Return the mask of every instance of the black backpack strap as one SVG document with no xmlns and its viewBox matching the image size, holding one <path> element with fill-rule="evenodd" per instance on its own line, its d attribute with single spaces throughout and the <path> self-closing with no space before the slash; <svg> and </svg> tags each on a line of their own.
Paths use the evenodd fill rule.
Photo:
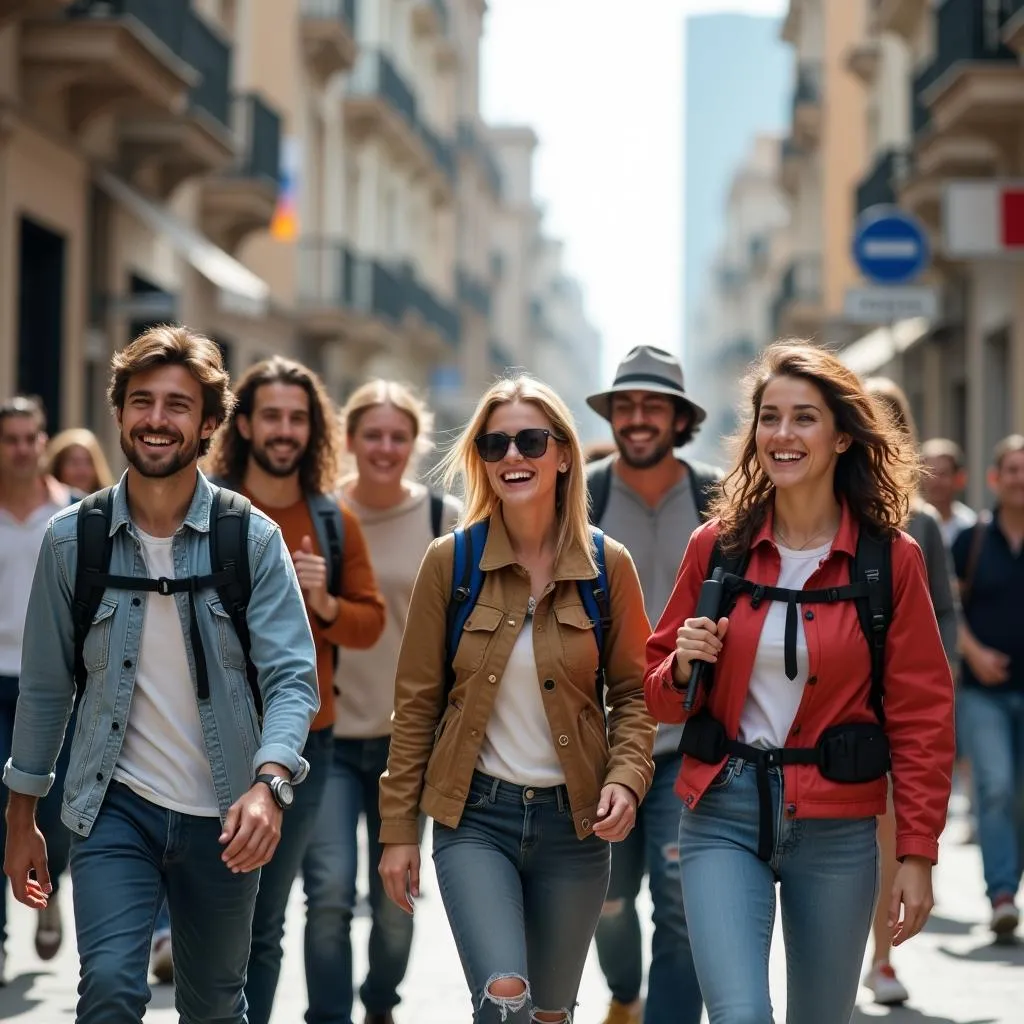
<svg viewBox="0 0 1024 1024">
<path fill-rule="evenodd" d="M 586 477 L 589 500 L 588 504 L 590 521 L 592 525 L 599 526 L 607 507 L 610 493 L 612 468 L 614 456 L 609 456 L 594 463 L 587 468 Z"/>
<path fill-rule="evenodd" d="M 700 523 L 706 521 L 710 514 L 710 503 L 715 489 L 720 483 L 722 479 L 722 474 L 717 468 L 696 461 L 682 460 L 687 466 L 694 502 Z"/>
<path fill-rule="evenodd" d="M 851 584 L 866 583 L 867 595 L 854 600 L 862 630 L 868 643 L 871 657 L 871 703 L 880 723 L 884 725 L 884 680 L 886 639 L 892 616 L 893 607 L 892 594 L 891 539 L 865 527 L 861 527 L 854 557 L 850 565 Z"/>
<path fill-rule="evenodd" d="M 77 561 L 72 608 L 74 654 L 73 659 L 76 693 L 79 698 L 84 691 L 88 675 L 83 659 L 84 643 L 102 599 L 106 585 L 105 581 L 111 560 L 113 541 L 110 531 L 113 508 L 113 487 L 107 487 L 88 496 L 82 500 L 77 512 Z"/>
<path fill-rule="evenodd" d="M 212 574 L 221 580 L 215 588 L 225 611 L 231 620 L 244 654 L 247 677 L 259 721 L 262 723 L 263 706 L 262 695 L 258 685 L 258 673 L 250 658 L 251 640 L 246 616 L 251 593 L 251 577 L 248 552 L 248 540 L 251 505 L 248 499 L 234 491 L 218 488 L 213 499 L 210 522 L 209 551 Z"/>
<path fill-rule="evenodd" d="M 444 532 L 444 518 L 445 508 L 443 495 L 432 490 L 429 495 L 431 527 L 432 535 L 435 539 L 441 536 Z"/>
<path fill-rule="evenodd" d="M 307 501 L 320 549 L 327 563 L 327 592 L 336 597 L 340 596 L 343 567 L 344 538 L 345 534 L 344 520 L 337 495 L 328 493 L 307 495 Z"/>
</svg>

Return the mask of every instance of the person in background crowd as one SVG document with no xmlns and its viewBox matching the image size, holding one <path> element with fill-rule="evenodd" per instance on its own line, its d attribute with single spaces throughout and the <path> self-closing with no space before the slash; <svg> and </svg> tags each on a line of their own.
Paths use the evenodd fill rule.
<svg viewBox="0 0 1024 1024">
<path fill-rule="evenodd" d="M 0 606 L 0 765 L 10 758 L 19 685 L 25 619 L 36 561 L 49 519 L 71 503 L 74 495 L 42 467 L 47 437 L 45 412 L 37 399 L 19 395 L 0 404 L 0 593 L 4 594 Z M 65 744 L 56 762 L 54 788 L 39 804 L 38 822 L 45 835 L 50 852 L 51 883 L 54 887 L 46 906 L 38 911 L 35 940 L 36 952 L 43 961 L 53 958 L 61 947 L 63 931 L 58 894 L 59 880 L 66 867 L 71 835 L 60 819 L 61 793 L 67 770 L 69 744 Z M 0 985 L 5 979 L 6 906 L 7 876 L 0 876 Z M 3 812 L 7 802 L 7 791 L 0 786 L 0 850 L 6 841 L 6 824 Z"/>
<path fill-rule="evenodd" d="M 976 512 L 957 498 L 964 492 L 967 482 L 966 466 L 962 449 L 953 441 L 941 438 L 933 438 L 924 442 L 922 450 L 925 472 L 922 480 L 921 489 L 926 499 L 939 513 L 940 525 L 947 548 L 951 548 L 956 536 L 963 530 L 973 526 L 977 520 Z"/>
<path fill-rule="evenodd" d="M 341 491 L 347 507 L 361 523 L 387 610 L 384 633 L 369 650 L 340 650 L 334 677 L 334 738 L 327 774 L 325 801 L 302 866 L 307 903 L 305 962 L 309 1006 L 307 1024 L 351 1024 L 354 995 L 351 924 L 356 902 L 359 821 L 365 817 L 368 840 L 371 921 L 367 975 L 359 993 L 368 1024 L 391 1024 L 409 959 L 413 935 L 412 918 L 387 899 L 376 867 L 382 854 L 380 843 L 379 780 L 387 765 L 394 700 L 394 678 L 416 572 L 433 538 L 453 528 L 461 508 L 455 499 L 434 494 L 412 477 L 417 460 L 430 448 L 431 413 L 409 388 L 394 381 L 373 380 L 356 389 L 341 412 L 345 442 L 356 472 L 344 478 Z"/>
<path fill-rule="evenodd" d="M 301 752 L 318 706 L 315 652 L 298 580 L 278 527 L 258 510 L 222 517 L 224 497 L 196 467 L 234 402 L 218 345 L 184 326 L 157 326 L 114 355 L 108 396 L 129 468 L 104 503 L 87 514 L 103 514 L 100 535 L 110 539 L 108 575 L 89 589 L 100 600 L 81 648 L 77 648 L 72 597 L 81 560 L 93 567 L 106 556 L 79 546 L 79 505 L 54 516 L 44 536 L 30 593 L 13 746 L 2 777 L 10 792 L 5 870 L 17 899 L 32 908 L 45 907 L 50 889 L 46 845 L 35 824 L 36 801 L 47 793 L 73 705 L 88 726 L 73 735 L 62 816 L 73 833 L 70 859 L 80 970 L 76 1024 L 139 1024 L 151 995 L 146 976 L 154 918 L 165 897 L 171 910 L 179 1017 L 196 1024 L 242 1024 L 246 1020 L 245 979 L 260 871 L 272 859 L 295 788 L 310 770 Z M 223 544 L 246 544 L 250 579 L 243 634 L 237 630 L 211 566 L 211 529 Z"/>
<path fill-rule="evenodd" d="M 1020 919 L 1015 900 L 1024 867 L 1024 630 L 1021 619 L 1021 596 L 1024 592 L 1024 435 L 1011 435 L 996 444 L 987 480 L 996 502 L 992 511 L 981 514 L 976 524 L 961 531 L 953 545 L 953 556 L 964 612 L 961 634 L 962 667 L 957 709 L 960 734 L 971 764 L 975 794 L 974 807 L 988 899 L 992 905 L 991 928 L 998 941 L 1012 941 Z"/>
<path fill-rule="evenodd" d="M 737 438 L 735 463 L 712 507 L 716 516 L 693 535 L 668 606 L 648 644 L 647 704 L 658 720 L 686 723 L 677 791 L 683 801 L 679 838 L 682 888 L 694 960 L 711 1024 L 740 1024 L 773 1020 L 767 973 L 779 883 L 788 970 L 788 1024 L 849 1024 L 878 890 L 877 816 L 886 812 L 887 770 L 891 766 L 900 865 L 891 891 L 882 893 L 897 946 L 921 930 L 932 908 L 931 874 L 945 820 L 953 758 L 953 686 L 932 605 L 921 550 L 900 528 L 907 515 L 918 472 L 918 456 L 865 392 L 858 377 L 829 352 L 810 343 L 786 342 L 768 347 L 751 371 L 749 424 Z M 854 598 L 877 619 L 884 592 L 842 593 L 855 577 L 889 587 L 891 602 L 884 652 L 870 646 Z M 735 603 L 696 615 L 711 562 L 732 566 Z M 692 711 L 683 707 L 694 661 L 714 666 L 712 681 L 697 686 Z M 854 574 L 858 555 L 875 560 Z M 800 597 L 809 590 L 821 595 L 813 603 Z"/>
<path fill-rule="evenodd" d="M 381 841 L 385 847 L 379 868 L 388 896 L 410 915 L 419 892 L 418 811 L 434 817 L 434 858 L 439 887 L 468 983 L 474 1024 L 572 1021 L 580 979 L 609 879 L 609 845 L 628 836 L 651 779 L 654 724 L 641 706 L 643 642 L 649 630 L 638 578 L 628 551 L 611 538 L 604 539 L 608 610 L 600 647 L 580 589 L 600 576 L 594 537 L 588 523 L 582 453 L 568 408 L 550 387 L 524 374 L 494 383 L 482 397 L 470 422 L 442 464 L 447 483 L 465 481 L 464 527 L 473 532 L 433 542 L 417 575 L 398 663 L 392 740 L 387 772 L 380 781 Z M 449 652 L 448 610 L 453 593 L 453 557 L 461 536 L 483 575 L 477 599 Z"/>
<path fill-rule="evenodd" d="M 336 492 L 343 444 L 335 410 L 318 376 L 303 364 L 277 356 L 252 365 L 237 382 L 235 411 L 215 438 L 208 462 L 210 474 L 250 499 L 261 511 L 279 525 L 303 594 L 316 649 L 320 707 L 301 755 L 310 763 L 310 777 L 299 791 L 282 826 L 281 839 L 273 860 L 263 868 L 254 913 L 246 986 L 249 1024 L 268 1024 L 279 978 L 286 908 L 291 888 L 318 820 L 334 811 L 334 793 L 325 806 L 323 797 L 332 762 L 332 728 L 336 719 L 332 686 L 336 648 L 372 648 L 385 627 L 385 606 L 377 585 L 363 532 L 356 516 L 341 503 Z M 341 549 L 338 565 L 332 570 L 315 520 L 322 515 L 331 516 Z"/>
<path fill-rule="evenodd" d="M 905 530 L 919 545 L 924 556 L 929 590 L 945 652 L 951 666 L 955 666 L 958 648 L 959 606 L 952 583 L 952 562 L 944 541 L 938 512 L 922 500 L 916 491 L 911 498 L 910 513 Z M 881 1005 L 898 1005 L 906 1002 L 910 995 L 891 964 L 892 931 L 888 923 L 888 908 L 885 900 L 878 900 L 872 929 L 873 943 L 871 965 L 863 984 L 873 992 L 875 1002 Z M 903 391 L 893 380 L 877 377 L 865 381 L 865 390 L 882 403 L 885 413 L 904 436 L 906 443 L 917 450 L 917 434 L 909 402 Z M 880 892 L 885 893 L 891 890 L 898 866 L 896 859 L 896 821 L 890 794 L 886 813 L 878 818 L 878 838 L 880 850 Z"/>
<path fill-rule="evenodd" d="M 641 582 L 646 613 L 655 622 L 664 609 L 690 536 L 703 519 L 711 491 L 722 475 L 717 469 L 687 460 L 677 451 L 692 441 L 707 413 L 685 393 L 682 367 L 672 354 L 649 346 L 637 346 L 621 362 L 610 390 L 588 397 L 588 404 L 611 425 L 614 438 L 613 455 L 587 468 L 592 522 L 626 546 L 636 563 Z M 673 788 L 680 769 L 680 726 L 660 726 L 654 746 L 655 776 L 632 833 L 613 848 L 611 880 L 595 938 L 599 961 L 612 995 L 605 1024 L 699 1024 L 703 1005 L 688 938 L 678 871 L 678 824 L 681 807 Z M 642 1006 L 643 950 L 636 903 L 645 873 L 649 877 L 654 922 L 646 1000 Z"/>
<path fill-rule="evenodd" d="M 72 428 L 60 432 L 51 439 L 46 449 L 47 472 L 59 481 L 84 496 L 111 485 L 114 481 L 107 460 L 95 435 L 89 430 L 82 428 Z"/>
</svg>

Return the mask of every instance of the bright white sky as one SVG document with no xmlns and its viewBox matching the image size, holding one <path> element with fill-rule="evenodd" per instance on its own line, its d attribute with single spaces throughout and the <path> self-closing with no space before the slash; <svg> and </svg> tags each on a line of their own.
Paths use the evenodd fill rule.
<svg viewBox="0 0 1024 1024">
<path fill-rule="evenodd" d="M 531 124 L 541 140 L 535 164 L 535 191 L 546 212 L 545 231 L 566 241 L 566 269 L 580 280 L 586 292 L 589 315 L 604 337 L 606 375 L 633 344 L 647 343 L 678 351 L 682 320 L 683 73 L 683 22 L 686 14 L 733 11 L 780 15 L 788 4 L 782 0 L 489 0 L 482 59 L 482 106 L 485 119 L 493 123 L 520 122 Z"/>
</svg>

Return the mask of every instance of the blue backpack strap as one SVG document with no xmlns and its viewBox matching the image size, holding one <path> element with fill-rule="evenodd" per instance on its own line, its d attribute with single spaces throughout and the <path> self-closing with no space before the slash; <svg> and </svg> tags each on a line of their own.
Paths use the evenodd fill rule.
<svg viewBox="0 0 1024 1024">
<path fill-rule="evenodd" d="M 598 707 L 605 709 L 604 691 L 606 680 L 606 638 L 611 625 L 610 593 L 605 556 L 605 535 L 599 528 L 590 527 L 595 550 L 595 560 L 598 572 L 596 578 L 578 581 L 578 588 L 583 606 L 588 616 L 594 624 L 594 633 L 598 651 L 598 667 L 595 684 Z"/>
<path fill-rule="evenodd" d="M 483 586 L 484 574 L 480 564 L 488 533 L 489 521 L 484 519 L 467 528 L 459 527 L 453 531 L 454 539 L 453 567 L 451 591 L 446 613 L 446 663 L 445 700 L 454 683 L 455 677 L 452 663 L 466 622 L 475 605 Z"/>
</svg>

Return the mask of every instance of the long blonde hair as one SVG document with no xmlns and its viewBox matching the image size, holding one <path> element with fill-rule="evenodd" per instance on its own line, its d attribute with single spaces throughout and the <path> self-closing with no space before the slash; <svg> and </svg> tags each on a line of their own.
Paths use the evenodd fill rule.
<svg viewBox="0 0 1024 1024">
<path fill-rule="evenodd" d="M 408 385 L 392 380 L 372 379 L 359 387 L 351 394 L 340 413 L 341 422 L 347 450 L 351 448 L 351 440 L 355 435 L 364 414 L 376 407 L 388 405 L 407 416 L 412 426 L 414 442 L 413 452 L 405 471 L 406 475 L 414 471 L 417 460 L 432 449 L 433 415 L 426 403 Z"/>
<path fill-rule="evenodd" d="M 571 411 L 558 394 L 548 385 L 525 373 L 518 373 L 493 383 L 482 396 L 472 417 L 460 436 L 441 461 L 436 472 L 450 492 L 461 478 L 464 485 L 464 508 L 460 524 L 466 527 L 489 518 L 501 504 L 489 482 L 483 462 L 476 451 L 475 438 L 486 430 L 491 414 L 499 406 L 516 401 L 533 403 L 546 416 L 552 426 L 552 437 L 567 453 L 568 470 L 558 475 L 556 486 L 556 515 L 558 522 L 557 550 L 564 551 L 574 546 L 585 553 L 595 571 L 594 548 L 589 522 L 583 451 Z"/>
<path fill-rule="evenodd" d="M 74 447 L 81 447 L 89 453 L 92 462 L 95 480 L 94 491 L 113 484 L 113 476 L 107 460 L 95 435 L 90 430 L 83 428 L 71 428 L 60 432 L 49 441 L 46 453 L 46 469 L 47 473 L 62 482 L 62 463 L 69 450 Z"/>
</svg>

